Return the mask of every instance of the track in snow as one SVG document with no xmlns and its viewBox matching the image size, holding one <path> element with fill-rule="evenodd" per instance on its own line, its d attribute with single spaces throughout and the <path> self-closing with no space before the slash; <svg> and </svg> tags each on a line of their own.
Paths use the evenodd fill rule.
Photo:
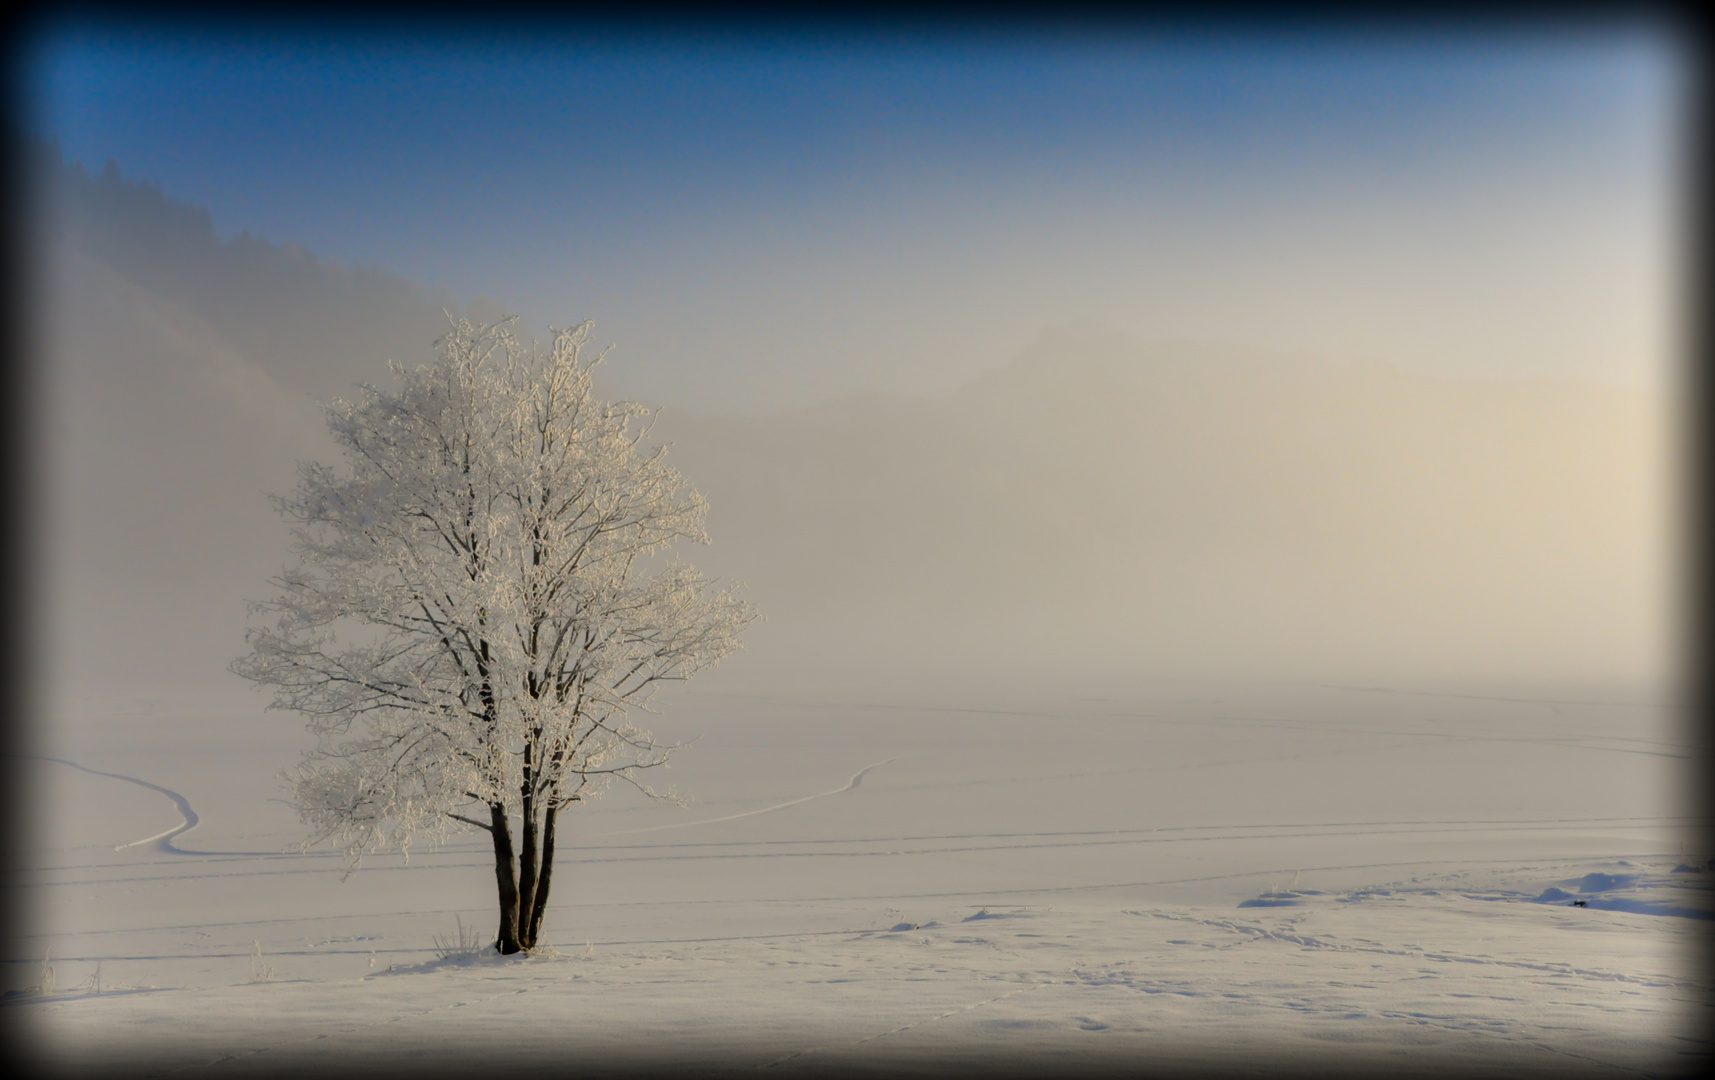
<svg viewBox="0 0 1715 1080">
<path fill-rule="evenodd" d="M 181 849 L 172 844 L 173 839 L 195 827 L 200 819 L 186 798 L 182 794 L 160 785 L 128 775 L 96 770 L 66 759 L 42 755 L 23 754 L 14 756 L 54 762 L 94 775 L 121 780 L 161 793 L 172 801 L 182 818 L 181 824 L 149 837 L 116 846 L 114 850 L 119 851 L 152 843 L 158 851 L 171 854 L 202 854 Z"/>
<path fill-rule="evenodd" d="M 850 791 L 858 787 L 866 773 L 899 759 L 895 757 L 868 766 L 853 775 L 846 785 L 836 789 L 799 798 L 759 809 L 713 818 L 617 831 L 591 835 L 591 839 L 681 828 L 733 820 L 772 812 Z"/>
</svg>

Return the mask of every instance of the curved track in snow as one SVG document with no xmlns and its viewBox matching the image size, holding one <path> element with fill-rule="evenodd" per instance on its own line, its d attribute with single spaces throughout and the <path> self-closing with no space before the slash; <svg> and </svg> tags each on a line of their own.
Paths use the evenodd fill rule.
<svg viewBox="0 0 1715 1080">
<path fill-rule="evenodd" d="M 141 786 L 165 795 L 173 802 L 182 819 L 180 824 L 163 832 L 115 847 L 115 852 L 151 844 L 161 853 L 187 855 L 274 855 L 274 852 L 206 852 L 186 850 L 175 845 L 173 839 L 195 827 L 201 820 L 185 796 L 171 789 L 133 776 L 93 769 L 71 760 L 47 755 L 19 754 L 13 756 L 57 763 L 94 775 L 120 780 Z M 858 770 L 844 786 L 754 810 L 713 818 L 597 834 L 601 837 L 617 836 L 689 827 L 733 820 L 772 812 L 850 791 L 858 787 L 867 773 L 899 759 L 893 757 Z"/>
<path fill-rule="evenodd" d="M 799 798 L 759 809 L 713 818 L 617 831 L 592 835 L 590 839 L 682 828 L 727 821 L 768 813 L 850 791 L 859 786 L 864 776 L 874 769 L 899 759 L 895 757 L 868 766 L 853 775 L 846 785 L 836 789 Z"/>
<path fill-rule="evenodd" d="M 58 763 L 94 775 L 121 780 L 161 793 L 172 801 L 182 818 L 181 824 L 152 836 L 116 846 L 114 850 L 119 851 L 152 843 L 158 851 L 171 854 L 200 854 L 179 849 L 172 842 L 173 838 L 195 827 L 200 819 L 186 798 L 181 794 L 168 788 L 132 776 L 92 769 L 67 759 L 43 755 L 22 754 L 17 756 Z"/>
</svg>

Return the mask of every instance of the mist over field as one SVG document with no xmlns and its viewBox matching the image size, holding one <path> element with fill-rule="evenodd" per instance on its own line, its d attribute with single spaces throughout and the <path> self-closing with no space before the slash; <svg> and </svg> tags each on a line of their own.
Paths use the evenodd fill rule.
<svg viewBox="0 0 1715 1080">
<path fill-rule="evenodd" d="M 710 498 L 716 547 L 701 561 L 751 583 L 779 624 L 757 634 L 798 666 L 842 671 L 1027 670 L 1049 679 L 1083 674 L 1459 683 L 1659 684 L 1672 670 L 1672 505 L 1663 402 L 1576 380 L 1444 380 L 1391 370 L 1134 340 L 1094 330 L 1047 332 L 1002 369 L 942 399 L 866 395 L 757 420 L 665 414 L 657 429 Z"/>
<path fill-rule="evenodd" d="M 681 552 L 711 572 L 739 580 L 766 614 L 730 678 L 908 680 L 1027 671 L 1048 680 L 1081 675 L 1661 687 L 1673 676 L 1675 496 L 1670 409 L 1662 397 L 1576 379 L 1436 379 L 1391 368 L 1188 343 L 1148 342 L 1086 325 L 1047 330 L 959 391 L 930 398 L 867 392 L 760 417 L 662 409 L 653 430 L 690 484 L 710 497 L 712 547 Z M 47 449 L 55 658 L 77 670 L 98 653 L 99 671 L 48 681 L 56 697 L 188 701 L 246 693 L 223 669 L 240 644 L 245 606 L 286 563 L 285 528 L 265 496 L 290 492 L 297 460 L 335 458 L 315 401 L 389 383 L 384 362 L 427 363 L 452 301 L 378 272 L 355 271 L 249 237 L 221 242 L 197 211 L 117 176 L 45 162 L 56 208 L 50 245 Z"/>
<path fill-rule="evenodd" d="M 15 769 L 33 808 L 11 886 L 26 916 L 6 939 L 4 1002 L 47 1068 L 267 1075 L 275 1067 L 413 1078 L 511 1063 L 600 1075 L 693 1075 L 717 1066 L 810 1075 L 1111 1073 L 1681 1075 L 1715 1051 L 1703 1033 L 1715 858 L 1694 797 L 1708 749 L 1685 704 L 1689 414 L 1676 369 L 1674 63 L 1648 35 L 1489 39 L 1308 36 L 842 44 L 592 38 L 573 64 L 540 52 L 365 51 L 295 39 L 202 50 L 167 36 L 64 33 L 34 57 L 28 227 L 35 576 L 27 615 L 42 632 Z M 322 405 L 431 362 L 451 316 L 488 324 L 512 314 L 524 339 L 592 317 L 596 396 L 650 406 L 647 438 L 706 500 L 709 540 L 670 551 L 756 605 L 724 607 L 743 648 L 627 715 L 673 753 L 648 783 L 564 805 L 541 936 L 511 937 L 495 870 L 509 802 L 481 821 L 434 803 L 408 852 L 302 845 L 316 810 L 364 818 L 372 795 L 294 775 L 317 736 L 241 676 L 267 672 L 246 636 L 296 557 L 272 496 L 291 494 L 304 461 L 343 465 Z M 335 736 L 391 752 L 361 708 Z"/>
</svg>

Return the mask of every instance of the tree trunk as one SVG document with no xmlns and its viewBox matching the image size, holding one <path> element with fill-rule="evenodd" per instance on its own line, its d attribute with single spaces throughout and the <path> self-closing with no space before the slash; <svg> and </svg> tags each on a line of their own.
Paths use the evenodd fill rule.
<svg viewBox="0 0 1715 1080">
<path fill-rule="evenodd" d="M 490 804 L 493 841 L 500 913 L 496 947 L 503 954 L 514 954 L 521 950 L 519 939 L 519 890 L 515 872 L 512 840 L 509 823 L 504 804 Z"/>
<path fill-rule="evenodd" d="M 518 893 L 516 902 L 518 939 L 520 946 L 525 949 L 533 947 L 534 941 L 528 931 L 537 885 L 539 863 L 537 856 L 538 832 L 533 812 L 535 808 L 527 799 L 524 804 L 524 811 L 518 856 Z"/>
<path fill-rule="evenodd" d="M 538 939 L 550 888 L 554 853 L 555 829 L 559 807 L 551 805 L 544 811 L 542 834 L 542 848 L 533 900 L 527 912 L 521 909 L 526 931 L 527 947 L 534 948 Z"/>
</svg>

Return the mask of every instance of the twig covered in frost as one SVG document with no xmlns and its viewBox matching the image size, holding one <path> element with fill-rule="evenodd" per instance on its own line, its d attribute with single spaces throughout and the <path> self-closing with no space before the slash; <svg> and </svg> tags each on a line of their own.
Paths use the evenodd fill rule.
<svg viewBox="0 0 1715 1080">
<path fill-rule="evenodd" d="M 497 946 L 504 954 L 536 945 L 549 892 L 557 814 L 618 779 L 661 798 L 642 778 L 676 750 L 627 722 L 662 683 L 689 678 L 737 648 L 742 629 L 756 617 L 749 605 L 677 560 L 645 572 L 647 560 L 679 540 L 703 542 L 706 504 L 665 461 L 665 449 L 643 446 L 651 415 L 643 406 L 595 399 L 588 323 L 556 332 L 549 350 L 520 344 L 506 322 L 487 327 L 454 320 L 434 364 L 410 371 L 393 364 L 400 388 L 391 394 L 366 386 L 359 401 L 327 405 L 329 428 L 344 452 L 345 469 L 304 463 L 297 492 L 276 502 L 293 524 L 298 564 L 278 578 L 279 597 L 254 608 L 273 620 L 248 632 L 251 650 L 233 670 L 277 692 L 272 707 L 303 712 L 317 744 L 290 780 L 294 804 L 312 832 L 304 844 L 335 841 L 357 865 L 363 854 L 391 846 L 406 853 L 414 836 L 438 845 L 453 827 L 486 830 L 493 842 L 500 912 Z"/>
</svg>

